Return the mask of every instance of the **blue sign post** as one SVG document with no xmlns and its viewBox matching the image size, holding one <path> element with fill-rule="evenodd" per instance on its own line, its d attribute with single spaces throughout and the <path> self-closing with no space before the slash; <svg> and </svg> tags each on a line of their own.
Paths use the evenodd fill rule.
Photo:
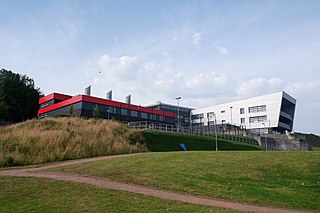
<svg viewBox="0 0 320 213">
<path fill-rule="evenodd" d="M 182 151 L 187 151 L 186 146 L 185 148 L 185 144 L 180 144 L 180 147 L 184 150 Z"/>
</svg>

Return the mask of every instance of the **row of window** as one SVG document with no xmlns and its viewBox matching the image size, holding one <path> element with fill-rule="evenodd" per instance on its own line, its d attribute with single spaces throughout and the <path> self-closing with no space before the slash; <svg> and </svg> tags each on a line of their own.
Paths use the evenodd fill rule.
<svg viewBox="0 0 320 213">
<path fill-rule="evenodd" d="M 249 113 L 261 112 L 265 112 L 266 110 L 266 105 L 260 105 L 262 106 L 258 106 L 250 107 L 248 109 Z M 245 114 L 245 108 L 240 108 L 240 114 Z M 225 112 L 225 110 L 221 110 L 221 114 L 224 114 Z M 208 114 L 208 118 L 210 113 L 206 113 Z"/>
<path fill-rule="evenodd" d="M 104 114 L 108 117 L 110 117 L 113 115 L 111 114 L 116 115 L 116 114 L 124 116 L 139 118 L 140 116 L 140 118 L 148 120 L 165 121 L 173 120 L 173 118 L 165 117 L 165 116 L 148 113 L 135 111 L 136 110 L 130 110 L 122 108 L 107 106 L 98 104 L 99 112 Z M 83 102 L 82 105 L 83 108 L 90 110 L 92 110 L 95 105 L 95 104 L 90 103 L 86 102 Z"/>
<path fill-rule="evenodd" d="M 150 107 L 154 109 L 162 110 L 170 112 L 174 112 L 177 113 L 178 109 L 178 107 L 176 106 L 159 105 L 154 106 Z M 186 109 L 182 107 L 179 107 L 179 113 L 182 114 L 189 114 L 191 110 L 190 109 Z"/>
<path fill-rule="evenodd" d="M 248 110 L 249 113 L 264 112 L 266 111 L 266 105 L 259 105 L 261 106 L 257 106 L 249 107 Z M 240 108 L 240 114 L 245 114 L 245 112 L 244 108 Z"/>
<path fill-rule="evenodd" d="M 249 117 L 249 123 L 252 123 L 265 122 L 267 121 L 267 116 L 265 115 L 266 116 L 261 116 Z"/>
<path fill-rule="evenodd" d="M 251 117 L 249 118 L 249 122 L 251 123 L 266 122 L 267 120 L 267 116 L 265 115 L 266 116 L 261 116 Z M 245 124 L 245 118 L 240 118 L 240 120 L 241 124 Z M 208 125 L 214 125 L 214 121 L 208 121 Z M 222 125 L 223 124 L 226 123 L 226 120 L 221 120 Z M 201 122 L 200 120 L 198 123 Z M 193 121 L 195 120 L 194 118 Z"/>
<path fill-rule="evenodd" d="M 250 123 L 267 122 L 267 117 L 266 115 L 264 116 L 260 116 L 250 117 L 249 120 Z M 240 118 L 240 120 L 241 124 L 245 124 L 245 118 Z M 213 125 L 215 124 L 214 121 L 208 121 L 208 125 Z M 221 120 L 221 124 L 227 123 L 226 122 L 226 120 Z M 200 121 L 200 123 L 204 123 L 202 122 Z"/>
<path fill-rule="evenodd" d="M 265 112 L 266 110 L 266 105 L 263 105 L 259 106 L 249 107 L 249 113 L 261 112 Z"/>
<path fill-rule="evenodd" d="M 204 117 L 204 113 L 200 113 L 202 114 L 196 114 L 192 115 L 192 119 L 191 117 L 192 120 L 203 119 Z"/>
</svg>

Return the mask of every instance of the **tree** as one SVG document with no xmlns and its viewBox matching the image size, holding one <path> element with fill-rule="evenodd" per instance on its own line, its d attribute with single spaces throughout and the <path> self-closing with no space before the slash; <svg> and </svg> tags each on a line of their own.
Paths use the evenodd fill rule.
<svg viewBox="0 0 320 213">
<path fill-rule="evenodd" d="M 35 88 L 34 80 L 25 75 L 21 75 L 13 72 L 9 70 L 1 69 L 0 72 L 0 120 L 14 122 L 18 122 L 35 117 L 37 114 L 39 98 L 43 96 L 43 95 L 39 88 Z"/>
<path fill-rule="evenodd" d="M 93 118 L 98 119 L 99 117 L 99 109 L 97 103 L 93 108 L 93 113 L 92 111 L 93 117 Z"/>
<path fill-rule="evenodd" d="M 73 116 L 73 112 L 74 110 L 73 105 L 71 105 L 69 111 L 69 115 L 72 116 Z"/>
</svg>

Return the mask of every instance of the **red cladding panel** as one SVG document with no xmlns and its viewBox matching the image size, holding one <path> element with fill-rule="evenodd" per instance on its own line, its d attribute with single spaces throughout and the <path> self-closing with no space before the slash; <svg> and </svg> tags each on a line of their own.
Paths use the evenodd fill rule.
<svg viewBox="0 0 320 213">
<path fill-rule="evenodd" d="M 164 111 L 164 116 L 171 117 L 172 117 L 176 118 L 176 114 L 171 112 Z"/>
<path fill-rule="evenodd" d="M 141 107 L 140 110 L 142 112 L 148 113 L 152 113 L 154 111 L 152 110 L 154 109 L 150 108 Z"/>
<path fill-rule="evenodd" d="M 72 96 L 62 94 L 56 93 L 52 93 L 48 95 L 39 99 L 39 104 L 40 104 L 53 100 L 58 100 L 62 101 L 72 98 Z"/>
<path fill-rule="evenodd" d="M 176 114 L 174 113 L 143 107 L 130 104 L 123 103 L 115 101 L 98 98 L 90 96 L 82 95 L 81 95 L 74 97 L 69 96 L 55 93 L 54 93 L 42 98 L 42 103 L 44 103 L 50 100 L 55 99 L 62 100 L 63 97 L 64 99 L 65 100 L 61 102 L 38 110 L 38 115 L 54 110 L 73 104 L 81 101 L 110 106 L 115 107 L 124 108 L 126 109 L 139 111 L 153 114 L 162 115 L 175 118 Z"/>
<path fill-rule="evenodd" d="M 67 106 L 81 101 L 81 96 L 76 96 L 76 97 L 68 99 L 64 101 L 49 106 L 38 110 L 38 115 L 51 111 Z"/>
<path fill-rule="evenodd" d="M 98 104 L 110 106 L 116 107 L 120 107 L 122 103 L 114 101 L 110 100 L 103 99 L 90 96 L 82 95 L 82 101 Z"/>
</svg>

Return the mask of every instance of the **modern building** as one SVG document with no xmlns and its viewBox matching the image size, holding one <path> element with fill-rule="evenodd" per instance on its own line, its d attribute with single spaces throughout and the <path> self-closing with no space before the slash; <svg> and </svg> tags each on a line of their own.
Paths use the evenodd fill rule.
<svg viewBox="0 0 320 213">
<path fill-rule="evenodd" d="M 89 117 L 87 118 L 93 117 L 93 111 L 94 107 L 98 106 L 99 114 L 99 118 L 111 119 L 115 119 L 121 121 L 127 122 L 138 121 L 147 121 L 151 122 L 164 123 L 174 125 L 176 124 L 176 114 L 172 112 L 144 107 L 131 104 L 114 101 L 95 97 L 87 95 L 83 95 L 71 96 L 63 94 L 55 93 L 51 94 L 39 99 L 40 108 L 38 111 L 38 117 L 41 118 L 50 117 L 54 117 L 60 115 L 69 115 L 71 110 L 73 115 L 78 116 Z M 70 109 L 72 105 L 73 110 Z"/>
<path fill-rule="evenodd" d="M 218 131 L 244 129 L 248 130 L 251 134 L 283 133 L 286 131 L 292 131 L 295 111 L 296 100 L 284 92 L 278 92 L 270 94 L 208 107 L 197 109 L 175 105 L 166 104 L 160 102 L 146 107 L 134 105 L 129 101 L 126 103 L 110 100 L 112 98 L 104 99 L 91 96 L 89 92 L 85 95 L 70 96 L 63 94 L 53 93 L 44 97 L 39 100 L 40 109 L 38 111 L 38 117 L 43 118 L 48 116 L 51 117 L 59 115 L 66 115 L 70 114 L 72 105 L 74 116 L 93 117 L 93 111 L 94 107 L 98 106 L 99 114 L 99 118 L 114 119 L 125 122 L 143 121 L 173 125 L 177 125 L 179 119 L 180 127 L 186 128 L 190 128 L 191 131 L 196 130 L 202 131 L 206 129 L 211 132 L 214 128 Z"/>
<path fill-rule="evenodd" d="M 190 126 L 190 115 L 193 108 L 186 107 L 182 106 L 167 104 L 159 101 L 155 104 L 145 106 L 149 108 L 161 110 L 174 113 L 177 114 L 177 118 L 179 117 L 179 122 L 181 126 Z M 178 121 L 178 119 L 177 120 L 176 118 L 176 124 Z M 178 112 L 179 110 L 179 114 L 178 116 Z"/>
<path fill-rule="evenodd" d="M 251 98 L 227 103 L 193 110 L 191 112 L 191 126 L 207 126 L 218 125 L 220 129 L 226 126 L 238 126 L 248 130 L 254 134 L 264 134 L 273 132 L 282 133 L 286 131 L 284 130 L 292 131 L 295 111 L 296 100 L 283 91 Z"/>
</svg>

